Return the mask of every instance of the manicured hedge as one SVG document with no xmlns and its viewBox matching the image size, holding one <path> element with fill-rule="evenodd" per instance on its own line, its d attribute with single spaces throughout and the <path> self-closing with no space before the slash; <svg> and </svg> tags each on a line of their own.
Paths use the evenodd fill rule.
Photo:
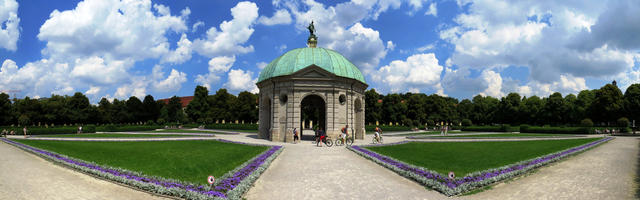
<svg viewBox="0 0 640 200">
<path fill-rule="evenodd" d="M 396 126 L 380 125 L 380 130 L 381 128 L 383 132 L 398 131 L 411 131 L 411 127 L 405 126 Z M 366 125 L 364 129 L 368 132 L 373 132 L 376 126 L 374 125 Z"/>
<path fill-rule="evenodd" d="M 205 125 L 206 130 L 207 129 L 223 129 L 242 130 L 258 130 L 258 124 L 209 124 Z"/>
<path fill-rule="evenodd" d="M 465 131 L 470 131 L 489 132 L 518 132 L 520 129 L 520 127 L 514 127 L 507 125 L 504 125 L 500 126 L 470 126 L 464 127 L 460 130 Z"/>
<path fill-rule="evenodd" d="M 59 134 L 74 134 L 78 132 L 78 127 L 74 126 L 65 126 L 61 127 L 55 127 L 51 128 L 35 127 L 33 128 L 27 127 L 28 134 L 31 135 L 36 135 Z M 0 129 L 5 129 L 9 131 L 13 130 L 14 131 L 16 135 L 23 135 L 23 127 L 6 127 Z M 81 127 L 83 127 L 83 133 L 95 133 L 97 128 L 93 125 L 86 125 Z"/>
<path fill-rule="evenodd" d="M 115 132 L 134 131 L 148 131 L 163 128 L 163 126 L 157 125 L 144 125 L 138 126 L 128 125 L 124 126 L 110 125 L 106 125 L 104 126 L 100 126 L 96 127 L 96 131 L 101 132 Z"/>
<path fill-rule="evenodd" d="M 605 132 L 602 130 L 607 129 L 611 130 L 614 129 L 621 131 L 619 132 L 625 133 L 630 132 L 630 128 L 626 127 L 543 127 L 523 125 L 519 128 L 521 133 L 543 133 L 566 134 L 594 134 L 596 129 Z"/>
</svg>

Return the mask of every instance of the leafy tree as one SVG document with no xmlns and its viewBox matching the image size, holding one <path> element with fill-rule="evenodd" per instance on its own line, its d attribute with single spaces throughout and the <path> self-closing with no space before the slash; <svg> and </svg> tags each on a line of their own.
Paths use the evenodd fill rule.
<svg viewBox="0 0 640 200">
<path fill-rule="evenodd" d="M 519 94 L 515 93 L 509 93 L 507 96 L 502 98 L 500 102 L 500 107 L 499 116 L 498 118 L 500 118 L 502 123 L 510 124 L 514 124 L 519 121 L 518 120 L 519 115 L 518 117 L 521 102 L 521 98 Z"/>
<path fill-rule="evenodd" d="M 541 112 L 544 108 L 544 101 L 538 97 L 536 96 L 531 96 L 531 97 L 523 99 L 521 106 L 519 110 L 520 110 L 523 122 L 524 123 L 526 123 L 536 125 L 542 123 L 541 117 L 542 113 Z"/>
<path fill-rule="evenodd" d="M 155 121 L 158 117 L 160 115 L 160 111 L 161 105 L 158 105 L 158 104 L 151 95 L 146 95 L 142 103 L 143 111 L 143 119 L 145 122 L 151 120 L 151 121 Z"/>
<path fill-rule="evenodd" d="M 564 99 L 560 93 L 558 92 L 554 92 L 556 93 L 551 94 L 547 100 L 547 101 L 544 108 L 544 113 L 545 123 L 553 124 L 557 125 L 560 124 L 565 121 L 565 117 L 564 115 L 566 111 L 566 107 L 565 104 Z"/>
<path fill-rule="evenodd" d="M 375 89 L 371 89 L 365 92 L 365 119 L 366 123 L 374 123 L 377 121 L 381 121 L 382 100 L 382 96 L 375 91 Z"/>
<path fill-rule="evenodd" d="M 564 118 L 565 119 L 564 123 L 574 123 L 572 124 L 578 123 L 581 118 L 580 114 L 578 111 L 577 101 L 577 97 L 573 94 L 569 94 L 565 96 L 564 101 L 564 111 L 565 109 Z"/>
<path fill-rule="evenodd" d="M 591 106 L 595 99 L 595 91 L 593 90 L 583 90 L 578 94 L 576 102 L 576 113 L 578 116 L 578 118 L 588 118 L 592 116 Z"/>
<path fill-rule="evenodd" d="M 31 125 L 31 123 L 36 123 L 41 121 L 42 107 L 40 103 L 37 99 L 32 99 L 28 97 L 24 97 L 26 98 L 20 100 L 16 100 L 16 102 L 14 105 L 15 115 L 19 116 L 17 121 L 22 125 Z"/>
<path fill-rule="evenodd" d="M 466 99 L 464 99 L 458 104 L 457 108 L 458 114 L 461 119 L 463 119 L 463 125 L 464 123 L 464 119 L 470 119 L 471 116 L 473 111 L 473 104 L 470 100 Z M 471 120 L 468 121 L 471 122 Z"/>
<path fill-rule="evenodd" d="M 214 95 L 209 98 L 209 104 L 211 107 L 209 116 L 213 119 L 218 120 L 228 120 L 232 119 L 232 106 L 236 97 L 228 93 L 226 89 L 219 89 Z"/>
<path fill-rule="evenodd" d="M 98 109 L 97 107 L 98 112 L 100 115 L 100 121 L 105 124 L 108 123 L 112 123 L 114 122 L 112 108 L 112 104 L 106 98 L 102 98 L 98 104 Z"/>
<path fill-rule="evenodd" d="M 70 116 L 69 118 L 70 122 L 75 123 L 81 123 L 86 122 L 89 116 L 89 112 L 90 103 L 88 99 L 85 95 L 80 92 L 76 92 L 70 99 L 67 103 L 70 110 Z"/>
<path fill-rule="evenodd" d="M 182 110 L 182 105 L 179 97 L 175 96 L 174 96 L 169 99 L 169 100 L 168 104 L 164 106 L 166 107 L 168 116 L 167 121 L 171 123 L 176 122 L 180 122 L 184 121 L 184 114 Z"/>
<path fill-rule="evenodd" d="M 258 96 L 255 94 L 245 91 L 238 93 L 237 102 L 236 100 L 237 104 L 236 111 L 237 119 L 241 121 L 243 120 L 246 122 L 253 122 L 257 121 L 258 115 L 258 104 L 257 99 L 258 101 Z"/>
<path fill-rule="evenodd" d="M 640 121 L 640 84 L 631 84 L 627 89 L 624 94 L 624 106 L 627 116 L 632 120 Z"/>
<path fill-rule="evenodd" d="M 129 113 L 128 117 L 131 117 L 126 122 L 133 123 L 142 121 L 142 117 L 144 116 L 143 111 L 143 104 L 137 97 L 133 96 L 132 96 L 127 100 L 126 105 L 127 113 Z"/>
<path fill-rule="evenodd" d="M 9 95 L 8 95 L 4 93 L 0 93 L 0 125 L 6 125 L 11 124 L 13 114 L 11 113 L 12 109 L 12 104 Z"/>
<path fill-rule="evenodd" d="M 70 100 L 68 96 L 52 95 L 50 98 L 42 101 L 42 112 L 44 119 L 47 123 L 62 124 L 70 122 L 71 108 L 67 106 L 69 105 L 66 100 Z"/>
<path fill-rule="evenodd" d="M 624 104 L 623 97 L 622 93 L 617 86 L 611 84 L 607 84 L 595 92 L 595 100 L 593 103 L 592 108 L 594 112 L 594 117 L 597 121 L 604 122 L 613 122 L 622 116 L 621 114 Z"/>
<path fill-rule="evenodd" d="M 206 87 L 200 86 L 198 85 L 195 89 L 194 93 L 194 97 L 193 99 L 189 104 L 186 109 L 186 112 L 189 118 L 194 121 L 202 123 L 206 117 L 207 112 L 209 112 L 210 108 L 209 103 L 207 100 L 208 94 L 208 90 Z"/>
</svg>

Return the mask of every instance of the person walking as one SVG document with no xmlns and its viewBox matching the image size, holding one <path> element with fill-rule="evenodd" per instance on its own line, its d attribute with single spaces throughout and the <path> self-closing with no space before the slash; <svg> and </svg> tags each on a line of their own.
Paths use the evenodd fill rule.
<svg viewBox="0 0 640 200">
<path fill-rule="evenodd" d="M 293 133 L 294 141 L 292 142 L 296 143 L 297 143 L 297 142 L 299 139 L 298 132 L 297 128 L 295 128 L 293 129 Z"/>
<path fill-rule="evenodd" d="M 27 130 L 28 132 L 26 125 L 23 129 L 24 137 L 27 138 Z"/>
</svg>

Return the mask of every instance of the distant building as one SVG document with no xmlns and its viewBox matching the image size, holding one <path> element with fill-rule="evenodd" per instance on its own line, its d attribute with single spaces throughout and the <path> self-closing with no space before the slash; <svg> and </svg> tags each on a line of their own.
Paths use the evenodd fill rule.
<svg viewBox="0 0 640 200">
<path fill-rule="evenodd" d="M 180 100 L 182 109 L 185 110 L 189 103 L 193 100 L 194 96 L 187 96 L 183 97 L 178 97 Z M 171 98 L 167 98 L 165 99 L 161 99 L 157 100 L 164 103 L 164 104 L 168 104 L 170 99 Z"/>
</svg>

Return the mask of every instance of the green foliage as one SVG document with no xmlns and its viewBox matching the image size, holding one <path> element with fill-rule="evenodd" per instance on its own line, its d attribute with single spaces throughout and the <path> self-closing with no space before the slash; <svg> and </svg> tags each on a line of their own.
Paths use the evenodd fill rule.
<svg viewBox="0 0 640 200">
<path fill-rule="evenodd" d="M 205 87 L 198 85 L 195 89 L 194 93 L 194 97 L 187 107 L 186 110 L 187 115 L 194 121 L 203 122 L 206 117 L 207 113 L 207 112 L 210 108 L 209 103 L 207 100 L 208 96 L 208 89 Z"/>
<path fill-rule="evenodd" d="M 628 117 L 632 120 L 640 121 L 640 84 L 631 84 L 627 89 L 624 94 L 624 110 L 625 110 Z"/>
<path fill-rule="evenodd" d="M 148 131 L 163 128 L 163 126 L 156 125 L 134 126 L 126 125 L 122 126 L 112 125 L 106 125 L 104 126 L 100 126 L 96 127 L 96 131 L 101 132 L 117 132 L 136 131 Z"/>
<path fill-rule="evenodd" d="M 471 126 L 473 125 L 471 120 L 467 119 L 463 119 L 461 123 L 463 124 L 461 125 L 466 127 L 467 126 Z"/>
<path fill-rule="evenodd" d="M 592 105 L 594 117 L 592 118 L 603 122 L 612 122 L 622 116 L 623 106 L 623 96 L 621 92 L 617 86 L 611 84 L 607 84 L 595 92 L 595 100 Z"/>
<path fill-rule="evenodd" d="M 586 118 L 582 120 L 581 119 L 580 125 L 584 127 L 592 127 L 594 124 L 591 119 L 587 118 Z"/>
<path fill-rule="evenodd" d="M 205 125 L 205 128 L 208 129 L 221 129 L 240 130 L 258 130 L 258 124 L 230 124 L 232 123 L 223 124 L 217 123 L 219 124 L 209 124 Z"/>
<path fill-rule="evenodd" d="M 629 127 L 630 122 L 629 121 L 626 117 L 622 117 L 617 120 L 617 125 L 620 127 Z"/>
<path fill-rule="evenodd" d="M 470 126 L 464 127 L 460 130 L 465 131 L 469 131 L 488 132 L 515 132 L 519 131 L 520 127 L 514 127 L 507 125 L 503 125 L 499 126 Z"/>
<path fill-rule="evenodd" d="M 410 131 L 412 127 L 406 126 L 397 126 L 379 125 L 381 126 L 377 126 L 384 132 L 388 132 L 403 131 Z M 366 125 L 365 127 L 365 131 L 368 132 L 372 132 L 374 131 L 376 126 L 374 125 Z"/>
<path fill-rule="evenodd" d="M 78 126 L 69 126 L 65 127 L 55 127 L 51 128 L 39 127 L 27 127 L 27 131 L 29 135 L 40 135 L 61 134 L 76 134 L 78 131 Z M 96 133 L 95 126 L 89 125 L 85 125 L 87 126 L 83 126 L 83 133 Z M 2 129 L 6 129 L 9 131 L 13 130 L 18 135 L 22 135 L 23 133 L 23 127 L 8 127 Z"/>
<path fill-rule="evenodd" d="M 543 133 L 564 134 L 590 134 L 595 133 L 593 128 L 585 127 L 547 127 L 525 126 L 521 126 L 520 128 L 520 132 L 523 133 Z"/>
</svg>

